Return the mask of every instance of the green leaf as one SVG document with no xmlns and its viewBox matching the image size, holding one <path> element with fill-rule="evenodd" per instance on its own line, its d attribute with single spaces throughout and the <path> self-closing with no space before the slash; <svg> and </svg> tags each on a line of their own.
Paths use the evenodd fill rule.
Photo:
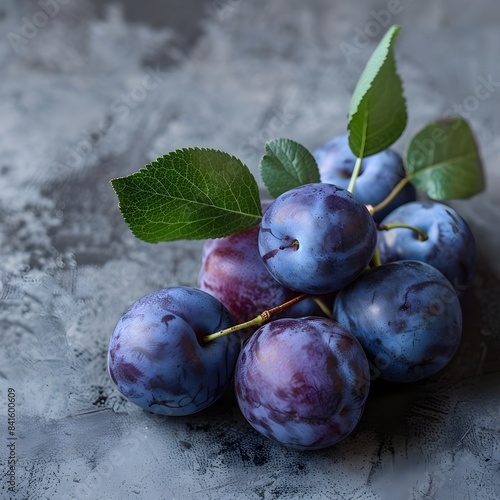
<svg viewBox="0 0 500 500">
<path fill-rule="evenodd" d="M 400 30 L 400 26 L 392 26 L 386 33 L 373 53 L 361 75 L 353 94 L 350 105 L 348 126 L 349 134 L 349 144 L 354 154 L 359 157 L 365 157 L 379 152 L 391 146 L 401 135 L 406 127 L 407 117 L 406 103 L 403 93 L 402 82 L 396 71 L 396 65 L 392 50 L 396 38 Z"/>
<path fill-rule="evenodd" d="M 476 142 L 471 130 L 466 120 L 462 116 L 437 120 L 426 125 L 413 136 L 407 146 L 405 167 L 410 181 L 430 197 L 437 200 L 468 198 L 482 191 L 485 186 L 482 164 Z"/>
<path fill-rule="evenodd" d="M 276 197 L 293 188 L 304 184 L 320 182 L 320 175 L 316 161 L 312 154 L 302 145 L 292 140 L 284 138 L 278 138 L 267 142 L 265 146 L 265 153 L 260 162 L 260 168 L 262 179 L 267 188 L 270 195 Z"/>
<path fill-rule="evenodd" d="M 159 158 L 139 171 L 126 177 L 110 180 L 119 200 L 119 206 L 125 220 L 136 237 L 151 243 L 184 239 L 201 239 L 222 237 L 248 228 L 259 223 L 261 216 L 260 199 L 257 183 L 248 168 L 238 159 L 226 153 L 210 149 L 189 148 L 175 151 Z"/>
</svg>

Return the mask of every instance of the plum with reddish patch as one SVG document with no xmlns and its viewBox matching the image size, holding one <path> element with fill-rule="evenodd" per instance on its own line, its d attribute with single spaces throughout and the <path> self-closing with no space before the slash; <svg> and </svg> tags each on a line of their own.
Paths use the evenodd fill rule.
<svg viewBox="0 0 500 500">
<path fill-rule="evenodd" d="M 265 436 L 291 448 L 307 450 L 321 449 L 334 445 L 352 432 L 360 420 L 369 389 L 370 379 L 368 361 L 360 344 L 350 332 L 330 318 L 310 317 L 298 319 L 282 319 L 270 322 L 257 330 L 241 350 L 235 373 L 235 390 L 240 409 L 250 424 Z"/>
<path fill-rule="evenodd" d="M 206 240 L 203 247 L 202 264 L 198 277 L 199 288 L 211 294 L 223 303 L 228 309 L 237 324 L 245 322 L 252 319 L 266 310 L 277 306 L 295 297 L 297 293 L 285 287 L 276 281 L 271 275 L 264 264 L 260 255 L 258 246 L 259 224 L 249 229 L 223 238 Z M 284 317 L 298 317 L 310 315 L 323 315 L 321 310 L 311 298 L 307 298 L 282 313 Z M 323 300 L 330 309 L 333 304 L 333 296 L 325 296 Z"/>
<path fill-rule="evenodd" d="M 225 391 L 231 379 L 240 349 L 240 340 L 233 336 L 226 336 L 204 344 L 200 341 L 203 336 L 233 326 L 233 321 L 227 309 L 213 296 L 197 289 L 186 287 L 175 287 L 156 291 L 140 299 L 127 310 L 118 322 L 110 340 L 108 355 L 108 368 L 110 376 L 122 394 L 143 409 L 159 414 L 175 416 L 188 415 L 202 410 L 217 400 Z"/>
</svg>

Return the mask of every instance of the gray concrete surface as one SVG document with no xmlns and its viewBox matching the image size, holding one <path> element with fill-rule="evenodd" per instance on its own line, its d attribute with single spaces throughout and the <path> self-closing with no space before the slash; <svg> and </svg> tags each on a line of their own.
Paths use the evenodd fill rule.
<svg viewBox="0 0 500 500">
<path fill-rule="evenodd" d="M 0 4 L 0 450 L 0 497 L 27 499 L 169 499 L 452 499 L 498 499 L 500 495 L 500 327 L 499 201 L 500 7 L 493 1 L 438 0 L 430 2 L 291 0 L 154 2 L 67 0 L 54 3 L 5 0 Z M 403 26 L 396 53 L 407 96 L 410 119 L 407 131 L 394 147 L 400 151 L 419 126 L 455 108 L 468 117 L 478 140 L 487 175 L 488 190 L 470 200 L 450 203 L 467 219 L 477 237 L 481 260 L 476 282 L 464 298 L 464 338 L 458 357 L 441 376 L 409 387 L 374 384 L 364 417 L 354 434 L 334 448 L 312 454 L 287 450 L 254 433 L 242 418 L 231 394 L 206 412 L 191 417 L 167 419 L 143 412 L 119 396 L 106 373 L 106 350 L 110 334 L 122 312 L 143 294 L 170 285 L 195 285 L 201 257 L 201 241 L 149 245 L 134 239 L 121 217 L 108 179 L 129 174 L 158 156 L 182 146 L 215 147 L 240 157 L 256 175 L 263 142 L 274 136 L 288 136 L 313 149 L 345 129 L 350 96 L 365 62 L 382 34 L 380 15 L 392 8 L 389 22 Z M 9 493 L 7 480 L 7 389 L 16 391 L 16 493 Z M 480 77 L 493 81 L 488 98 L 473 100 Z M 347 44 L 356 50 L 346 55 Z"/>
</svg>

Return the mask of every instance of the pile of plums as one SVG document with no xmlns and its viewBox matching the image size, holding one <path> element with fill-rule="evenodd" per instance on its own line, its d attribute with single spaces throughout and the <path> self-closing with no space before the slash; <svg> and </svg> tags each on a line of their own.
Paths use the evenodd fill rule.
<svg viewBox="0 0 500 500">
<path fill-rule="evenodd" d="M 360 421 L 374 372 L 382 380 L 400 383 L 414 382 L 436 374 L 446 366 L 457 351 L 463 327 L 459 295 L 473 282 L 477 245 L 467 223 L 450 207 L 436 201 L 416 201 L 416 192 L 409 183 L 382 213 L 371 214 L 367 206 L 375 206 L 386 198 L 405 174 L 400 156 L 390 149 L 364 159 L 353 193 L 346 190 L 356 159 L 348 146 L 347 135 L 338 136 L 314 153 L 323 182 L 294 187 L 264 207 L 260 225 L 228 237 L 205 241 L 197 288 L 177 287 L 155 291 L 133 304 L 119 321 L 109 343 L 108 364 L 110 376 L 124 396 L 146 410 L 165 415 L 188 415 L 203 409 L 218 399 L 232 382 L 240 409 L 250 424 L 262 434 L 292 448 L 309 450 L 329 447 L 349 435 Z M 245 322 L 301 294 L 308 296 L 261 326 L 206 341 L 203 337 Z"/>
</svg>

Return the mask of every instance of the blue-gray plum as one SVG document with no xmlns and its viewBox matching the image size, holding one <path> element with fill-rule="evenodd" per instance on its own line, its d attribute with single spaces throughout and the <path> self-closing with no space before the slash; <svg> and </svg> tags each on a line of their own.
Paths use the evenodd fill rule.
<svg viewBox="0 0 500 500">
<path fill-rule="evenodd" d="M 371 260 L 377 241 L 376 227 L 372 217 L 363 203 L 346 190 L 335 185 L 324 183 L 314 183 L 300 186 L 285 192 L 277 198 L 263 215 L 259 236 L 259 250 L 265 264 L 275 279 L 283 285 L 296 291 L 313 294 L 321 294 L 330 293 L 340 289 L 358 276 Z"/>
<path fill-rule="evenodd" d="M 360 421 L 370 386 L 370 374 L 367 358 L 359 342 L 350 332 L 329 318 L 309 317 L 298 319 L 282 319 L 270 322 L 257 330 L 243 347 L 238 360 L 235 373 L 235 392 L 239 406 L 244 416 L 253 427 L 265 436 L 291 448 L 310 450 L 325 448 L 333 445 L 348 436 Z"/>
<path fill-rule="evenodd" d="M 113 381 L 124 396 L 142 408 L 154 413 L 173 416 L 189 415 L 205 408 L 217 400 L 224 392 L 231 381 L 240 348 L 239 338 L 230 335 L 202 344 L 202 336 L 233 326 L 233 321 L 229 312 L 216 298 L 205 292 L 190 287 L 175 287 L 156 291 L 141 298 L 127 310 L 118 322 L 110 340 L 108 355 L 108 370 Z"/>
<path fill-rule="evenodd" d="M 275 307 L 295 297 L 297 293 L 283 286 L 272 277 L 263 262 L 259 252 L 258 243 L 259 226 L 255 226 L 249 229 L 223 238 L 206 240 L 203 247 L 202 263 L 198 278 L 198 284 L 199 288 L 213 295 L 226 306 L 237 324 L 245 322 L 257 316 L 265 310 Z M 322 315 L 321 311 L 312 298 L 307 298 L 281 313 L 287 317 L 297 317 L 311 315 Z M 325 297 L 326 305 L 331 308 L 333 297 Z"/>
<path fill-rule="evenodd" d="M 374 206 L 383 201 L 392 191 L 396 185 L 405 175 L 402 159 L 398 153 L 390 148 L 373 155 L 363 158 L 359 175 L 357 179 L 353 193 L 365 204 Z M 348 133 L 337 135 L 313 153 L 319 168 L 321 181 L 347 188 L 357 159 L 351 150 L 348 141 Z M 374 214 L 374 221 L 379 222 L 390 212 L 398 206 L 416 199 L 415 187 L 408 183 L 393 200 L 383 209 Z"/>
<path fill-rule="evenodd" d="M 459 294 L 472 284 L 475 272 L 477 251 L 475 239 L 468 225 L 455 210 L 445 204 L 433 201 L 407 203 L 399 207 L 383 219 L 382 224 L 406 224 L 417 227 L 427 233 L 428 239 L 424 241 L 420 240 L 417 232 L 406 228 L 395 228 L 378 232 L 378 246 L 381 260 L 383 263 L 402 260 L 417 260 L 425 262 L 435 267 L 448 278 Z"/>
<path fill-rule="evenodd" d="M 357 337 L 381 379 L 393 382 L 413 382 L 434 375 L 448 364 L 457 350 L 461 339 L 462 317 L 458 296 L 447 278 L 435 268 L 423 262 L 407 260 L 382 265 L 367 270 L 356 280 L 338 293 L 334 307 L 333 318 L 348 329 Z"/>
</svg>

